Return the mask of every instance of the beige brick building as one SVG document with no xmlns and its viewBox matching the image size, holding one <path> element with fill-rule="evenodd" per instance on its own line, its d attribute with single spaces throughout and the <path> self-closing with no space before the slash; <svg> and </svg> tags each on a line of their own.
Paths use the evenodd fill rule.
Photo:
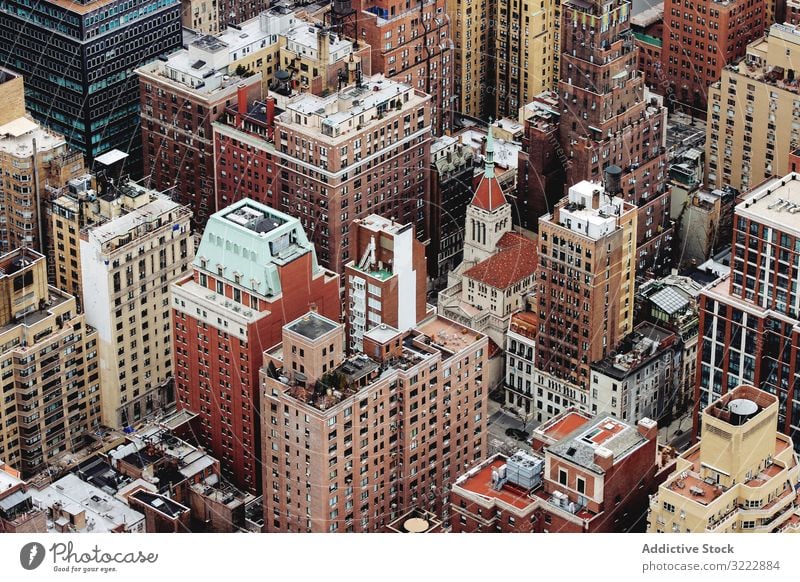
<svg viewBox="0 0 800 582">
<path fill-rule="evenodd" d="M 97 334 L 78 313 L 75 298 L 48 285 L 44 255 L 28 249 L 18 249 L 0 257 L 0 373 L 2 377 L 2 399 L 0 403 L 0 457 L 27 477 L 39 472 L 60 455 L 83 447 L 85 435 L 100 425 L 100 384 L 98 366 Z"/>
<path fill-rule="evenodd" d="M 778 399 L 773 395 L 743 384 L 710 404 L 702 413 L 702 439 L 678 458 L 675 472 L 659 487 L 658 494 L 651 498 L 648 519 L 648 533 L 707 533 L 800 531 L 800 514 L 797 489 L 800 466 L 790 438 L 777 431 Z"/>
<path fill-rule="evenodd" d="M 174 403 L 171 359 L 169 285 L 187 274 L 194 252 L 189 225 L 190 211 L 153 191 L 130 182 L 101 186 L 99 192 L 92 189 L 93 181 L 89 176 L 72 182 L 52 206 L 57 283 L 77 291 L 81 297 L 86 318 L 98 331 L 103 392 L 103 424 L 114 427 L 123 427 L 134 424 Z"/>
</svg>

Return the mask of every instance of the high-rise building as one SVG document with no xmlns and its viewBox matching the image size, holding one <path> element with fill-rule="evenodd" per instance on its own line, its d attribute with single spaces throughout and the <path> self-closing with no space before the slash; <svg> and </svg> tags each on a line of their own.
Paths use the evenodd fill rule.
<svg viewBox="0 0 800 582">
<path fill-rule="evenodd" d="M 509 117 L 516 118 L 521 107 L 533 100 L 534 96 L 546 90 L 554 89 L 556 85 L 560 46 L 557 35 L 558 30 L 560 0 L 519 1 L 497 0 L 488 3 L 492 25 L 488 26 L 490 37 L 486 62 L 486 72 L 490 74 L 476 79 L 478 83 L 493 82 L 489 96 L 489 114 L 498 117 Z"/>
<path fill-rule="evenodd" d="M 223 475 L 245 490 L 256 491 L 260 486 L 259 368 L 264 350 L 280 343 L 282 326 L 316 306 L 320 313 L 338 319 L 341 311 L 338 276 L 318 265 L 315 251 L 298 220 L 246 198 L 211 216 L 192 264 L 194 273 L 172 285 L 175 379 L 179 408 L 191 410 L 200 416 L 199 440 L 221 463 Z"/>
<path fill-rule="evenodd" d="M 800 391 L 794 379 L 795 362 L 800 358 L 800 294 L 795 283 L 800 273 L 800 214 L 800 173 L 769 180 L 745 195 L 734 210 L 731 274 L 704 288 L 700 296 L 700 344 L 695 402 L 695 434 L 701 429 L 700 414 L 708 405 L 741 384 L 753 385 L 777 396 L 781 404 L 777 413 L 778 430 L 794 438 L 796 450 L 800 451 Z"/>
<path fill-rule="evenodd" d="M 669 81 L 670 91 L 675 99 L 693 108 L 695 113 L 702 116 L 706 108 L 706 97 L 709 85 L 718 80 L 723 69 L 743 56 L 749 43 L 761 37 L 766 26 L 770 24 L 767 20 L 767 2 L 752 2 L 748 0 L 699 0 L 688 5 L 680 0 L 665 0 L 663 9 L 664 19 L 661 56 L 663 61 L 661 67 Z"/>
<path fill-rule="evenodd" d="M 77 309 L 75 298 L 48 285 L 44 255 L 23 247 L 0 257 L 0 321 L 2 328 L 0 344 L 4 347 L 0 355 L 7 378 L 4 391 L 6 396 L 0 406 L 0 415 L 4 420 L 0 428 L 0 454 L 7 463 L 21 471 L 24 477 L 35 475 L 62 454 L 83 448 L 86 436 L 100 427 L 100 382 L 98 364 L 97 334 Z"/>
<path fill-rule="evenodd" d="M 649 533 L 731 533 L 800 531 L 800 498 L 796 489 L 800 474 L 800 466 L 790 438 L 776 429 L 779 401 L 776 396 L 746 384 L 734 388 L 704 408 L 702 415 L 703 436 L 700 441 L 678 457 L 674 473 L 659 487 L 657 495 L 652 496 L 647 517 Z"/>
<path fill-rule="evenodd" d="M 535 353 L 536 385 L 543 390 L 542 403 L 553 402 L 558 396 L 560 410 L 573 406 L 589 411 L 590 365 L 610 355 L 622 339 L 633 330 L 634 287 L 636 271 L 636 233 L 637 213 L 635 207 L 618 196 L 612 198 L 600 184 L 584 181 L 570 187 L 568 196 L 557 205 L 552 214 L 540 218 L 539 228 L 536 288 L 538 304 L 538 333 Z M 537 420 L 546 420 L 553 415 L 537 407 Z"/>
<path fill-rule="evenodd" d="M 450 20 L 453 49 L 453 104 L 458 113 L 477 118 L 483 118 L 488 114 L 488 110 L 491 87 L 486 76 L 487 64 L 492 62 L 493 54 L 488 51 L 491 34 L 490 26 L 485 25 L 490 18 L 492 4 L 488 2 L 471 2 L 464 0 L 446 0 L 446 10 Z"/>
<path fill-rule="evenodd" d="M 562 6 L 561 34 L 563 45 L 558 92 L 561 99 L 560 130 L 560 147 L 565 156 L 566 185 L 574 185 L 582 180 L 601 181 L 606 169 L 616 165 L 613 195 L 619 194 L 639 209 L 636 264 L 640 274 L 652 269 L 657 272 L 666 267 L 671 254 L 669 250 L 672 233 L 669 190 L 666 185 L 666 108 L 651 98 L 644 84 L 644 77 L 637 69 L 637 56 L 630 26 L 630 1 L 616 0 L 609 3 L 566 0 Z"/>
<path fill-rule="evenodd" d="M 169 287 L 171 283 L 186 276 L 194 254 L 190 225 L 190 211 L 156 192 L 129 181 L 103 184 L 100 192 L 92 190 L 91 175 L 70 182 L 51 206 L 57 285 L 68 289 L 76 284 L 87 322 L 97 330 L 101 383 L 102 421 L 105 426 L 120 428 L 131 426 L 174 405 Z"/>
<path fill-rule="evenodd" d="M 415 238 L 413 224 L 402 225 L 376 215 L 371 215 L 363 219 L 353 221 L 351 256 L 356 257 L 345 266 L 346 295 L 345 308 L 348 340 L 347 351 L 363 352 L 364 333 L 384 323 L 403 332 L 412 328 L 429 315 L 426 302 L 427 277 L 425 265 L 425 246 Z"/>
<path fill-rule="evenodd" d="M 182 41 L 180 0 L 112 0 L 64 2 L 49 0 L 32 5 L 23 1 L 9 0 L 0 9 L 0 51 L 2 64 L 25 75 L 26 107 L 37 120 L 66 137 L 68 144 L 84 154 L 91 165 L 99 155 L 113 149 L 129 152 L 128 171 L 135 176 L 141 172 L 141 145 L 139 131 L 139 91 L 135 68 L 180 48 Z"/>
<path fill-rule="evenodd" d="M 457 533 L 497 532 L 578 533 L 625 532 L 631 529 L 647 507 L 649 493 L 654 490 L 664 469 L 657 453 L 657 424 L 649 419 L 643 419 L 636 426 L 607 415 L 594 418 L 573 410 L 567 411 L 536 429 L 533 434 L 534 452 L 520 451 L 509 457 L 496 454 L 458 477 L 450 492 L 451 530 Z"/>
<path fill-rule="evenodd" d="M 485 336 L 437 316 L 404 333 L 385 324 L 364 333 L 364 351 L 345 358 L 345 326 L 311 312 L 283 327 L 283 344 L 265 353 L 261 376 L 262 388 L 264 508 L 265 532 L 378 532 L 395 519 L 414 508 L 448 516 L 447 490 L 457 475 L 485 456 L 488 388 L 483 384 L 489 342 Z"/>
<path fill-rule="evenodd" d="M 46 129 L 26 115 L 23 79 L 20 75 L 0 68 L 0 100 L 4 105 L 0 118 L 0 172 L 4 177 L 0 194 L 0 251 L 4 253 L 23 247 L 37 250 L 43 254 L 47 253 L 49 230 L 44 222 L 46 204 L 48 199 L 47 186 L 62 186 L 66 181 L 82 172 L 84 168 L 82 155 L 78 152 L 71 150 L 62 136 Z"/>
<path fill-rule="evenodd" d="M 748 48 L 743 60 L 722 70 L 720 80 L 708 89 L 708 115 L 706 131 L 706 166 L 705 183 L 711 187 L 721 188 L 728 185 L 742 191 L 757 186 L 766 178 L 789 173 L 788 156 L 800 143 L 800 79 L 796 71 L 800 69 L 796 64 L 800 58 L 800 27 L 775 23 L 769 30 L 769 35 L 752 43 Z"/>
<path fill-rule="evenodd" d="M 451 130 L 454 108 L 457 104 L 453 90 L 454 58 L 453 42 L 450 35 L 450 17 L 445 8 L 445 0 L 405 4 L 391 0 L 354 0 L 351 7 L 357 11 L 358 38 L 364 38 L 371 47 L 371 72 L 382 73 L 387 79 L 405 84 L 425 94 L 430 95 L 430 122 L 435 135 L 440 136 Z"/>
<path fill-rule="evenodd" d="M 431 128 L 431 97 L 410 86 L 375 75 L 325 97 L 305 93 L 288 101 L 284 112 L 275 118 L 275 147 L 279 168 L 279 190 L 275 189 L 280 207 L 300 220 L 318 251 L 320 264 L 341 273 L 350 258 L 350 233 L 352 221 L 375 213 L 405 224 L 423 224 L 428 207 Z M 429 235 L 421 228 L 416 234 L 423 241 Z"/>
<path fill-rule="evenodd" d="M 210 0 L 181 0 L 182 26 L 202 34 L 215 34 L 225 31 L 230 24 L 237 25 L 256 17 L 263 11 L 270 7 L 271 2 L 267 0 Z"/>
</svg>

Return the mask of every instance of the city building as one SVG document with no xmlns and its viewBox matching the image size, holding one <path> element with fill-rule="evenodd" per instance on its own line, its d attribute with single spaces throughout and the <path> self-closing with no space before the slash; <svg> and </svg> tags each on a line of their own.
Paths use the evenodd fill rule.
<svg viewBox="0 0 800 582">
<path fill-rule="evenodd" d="M 146 533 L 145 516 L 140 512 L 132 508 L 124 501 L 98 487 L 84 481 L 74 473 L 70 473 L 41 489 L 32 489 L 31 493 L 35 504 L 47 514 L 47 528 L 45 533 Z"/>
<path fill-rule="evenodd" d="M 664 20 L 663 28 L 662 69 L 669 80 L 670 91 L 676 100 L 692 108 L 696 115 L 702 116 L 706 108 L 706 94 L 711 99 L 708 87 L 719 79 L 723 69 L 743 56 L 749 43 L 761 37 L 764 31 L 770 24 L 767 20 L 768 2 L 752 2 L 748 0 L 728 0 L 721 2 L 714 0 L 698 0 L 689 6 L 679 0 L 665 0 L 663 8 Z"/>
<path fill-rule="evenodd" d="M 347 264 L 344 272 L 346 284 L 345 301 L 346 329 L 348 338 L 347 347 L 348 352 L 364 352 L 363 340 L 365 332 L 383 323 L 404 332 L 414 327 L 433 312 L 433 307 L 428 308 L 426 301 L 427 277 L 425 265 L 425 246 L 414 237 L 414 228 L 412 224 L 402 225 L 374 214 L 362 219 L 353 221 L 351 256 L 356 257 Z"/>
<path fill-rule="evenodd" d="M 457 478 L 450 494 L 452 532 L 573 533 L 625 532 L 631 530 L 647 507 L 649 493 L 656 489 L 664 467 L 665 458 L 657 454 L 657 424 L 649 419 L 642 419 L 636 426 L 606 415 L 592 419 L 573 410 L 569 410 L 534 431 L 534 439 L 541 439 L 548 444 L 532 453 L 520 451 L 509 457 L 497 454 Z"/>
<path fill-rule="evenodd" d="M 430 197 L 427 232 L 437 234 L 430 237 L 426 249 L 428 273 L 433 291 L 439 291 L 447 285 L 447 275 L 462 262 L 464 238 L 463 228 L 466 218 L 466 210 L 472 198 L 472 184 L 474 173 L 474 154 L 472 149 L 457 138 L 450 136 L 443 136 L 433 141 L 431 147 Z"/>
<path fill-rule="evenodd" d="M 800 297 L 795 284 L 800 266 L 800 219 L 795 212 L 800 206 L 800 175 L 793 173 L 781 178 L 772 178 L 743 196 L 734 209 L 733 255 L 729 274 L 704 288 L 700 295 L 700 315 L 701 351 L 698 357 L 698 373 L 694 401 L 694 434 L 700 431 L 701 412 L 710 404 L 741 384 L 753 385 L 778 397 L 781 405 L 777 413 L 778 430 L 794 438 L 796 450 L 800 450 L 800 397 L 794 377 L 795 363 L 800 355 Z"/>
<path fill-rule="evenodd" d="M 228 106 L 247 107 L 249 103 L 262 98 L 280 66 L 278 50 L 280 34 L 293 28 L 298 22 L 293 10 L 276 8 L 215 36 L 208 34 L 192 39 L 184 49 L 174 52 L 166 58 L 152 61 L 137 69 L 140 90 L 142 122 L 141 127 L 144 152 L 144 170 L 150 186 L 162 190 L 174 188 L 172 199 L 191 208 L 195 225 L 204 225 L 207 217 L 218 209 L 215 192 L 214 153 L 212 123 L 222 115 Z"/>
<path fill-rule="evenodd" d="M 601 184 L 584 181 L 570 187 L 568 196 L 557 205 L 552 214 L 539 218 L 538 263 L 536 282 L 538 332 L 535 354 L 537 396 L 542 403 L 558 402 L 561 410 L 573 406 L 585 411 L 589 410 L 591 364 L 610 356 L 624 337 L 633 332 L 634 286 L 636 274 L 636 237 L 637 209 L 619 196 L 611 197 Z M 536 418 L 540 421 L 549 419 L 553 415 L 537 405 Z"/>
<path fill-rule="evenodd" d="M 345 357 L 345 327 L 312 311 L 283 327 L 283 343 L 266 352 L 261 373 L 264 470 L 264 510 L 265 532 L 378 532 L 411 510 L 430 511 L 448 521 L 447 489 L 461 471 L 484 458 L 487 450 L 487 387 L 482 385 L 488 354 L 488 338 L 446 319 L 434 316 L 406 333 L 384 324 L 364 334 L 364 352 Z"/>
<path fill-rule="evenodd" d="M 800 79 L 796 74 L 796 63 L 800 55 L 800 30 L 795 26 L 775 24 L 770 27 L 768 36 L 757 40 L 748 46 L 744 59 L 723 69 L 719 81 L 708 88 L 708 120 L 706 142 L 706 185 L 712 189 L 729 185 L 740 191 L 745 191 L 776 175 L 781 176 L 789 172 L 788 157 L 800 141 Z"/>
<path fill-rule="evenodd" d="M 730 187 L 710 191 L 699 189 L 691 194 L 681 216 L 679 236 L 681 250 L 679 259 L 682 266 L 695 266 L 703 263 L 723 248 L 730 245 L 732 233 L 733 210 L 738 192 Z"/>
<path fill-rule="evenodd" d="M 357 38 L 364 38 L 371 48 L 371 72 L 383 74 L 387 79 L 410 86 L 415 90 L 430 96 L 429 122 L 435 135 L 440 136 L 451 130 L 455 103 L 453 90 L 454 58 L 453 42 L 450 35 L 450 17 L 445 5 L 445 0 L 405 5 L 388 0 L 354 0 L 351 5 L 356 12 Z"/>
<path fill-rule="evenodd" d="M 98 156 L 115 148 L 127 152 L 128 174 L 137 175 L 142 171 L 141 143 L 138 134 L 140 97 L 135 68 L 180 48 L 182 42 L 181 3 L 177 0 L 111 0 L 66 2 L 50 0 L 31 5 L 23 1 L 10 0 L 0 10 L 0 52 L 3 65 L 25 76 L 26 106 L 36 120 L 64 136 L 70 146 L 84 154 L 91 168 Z"/>
<path fill-rule="evenodd" d="M 270 7 L 271 3 L 265 0 L 214 0 L 181 0 L 182 24 L 184 28 L 203 34 L 213 35 L 225 31 L 229 25 L 235 25 L 243 23 L 257 16 L 263 11 Z"/>
<path fill-rule="evenodd" d="M 565 181 L 566 154 L 559 144 L 559 130 L 560 108 L 558 94 L 548 91 L 540 94 L 520 109 L 520 120 L 524 125 L 523 135 L 521 141 L 522 146 L 518 155 L 518 174 L 516 191 L 519 221 L 520 227 L 533 231 L 538 231 L 538 217 L 548 214 L 563 197 L 563 188 Z"/>
<path fill-rule="evenodd" d="M 194 251 L 189 210 L 157 192 L 130 181 L 113 182 L 106 177 L 87 176 L 70 181 L 51 204 L 56 279 L 56 285 L 79 296 L 87 322 L 97 330 L 101 382 L 102 422 L 107 427 L 125 428 L 174 406 L 169 285 L 189 273 Z"/>
<path fill-rule="evenodd" d="M 284 112 L 275 117 L 274 140 L 279 172 L 279 186 L 274 189 L 279 208 L 299 219 L 317 249 L 320 264 L 342 274 L 345 264 L 356 257 L 350 257 L 352 221 L 375 213 L 403 224 L 424 224 L 429 205 L 430 189 L 431 97 L 409 85 L 390 80 L 380 74 L 367 78 L 358 77 L 355 83 L 325 97 L 305 93 L 287 101 Z M 416 234 L 420 240 L 425 241 L 429 235 L 421 227 Z"/>
<path fill-rule="evenodd" d="M 7 465 L 0 460 L 0 533 L 46 533 L 46 518 L 44 512 L 34 505 L 29 486 L 20 477 L 20 473 Z"/>
<path fill-rule="evenodd" d="M 698 298 L 704 285 L 687 276 L 682 276 L 674 273 L 665 277 L 648 281 L 638 287 L 636 297 L 636 322 L 648 321 L 673 332 L 678 335 L 682 352 L 680 359 L 681 367 L 679 371 L 678 389 L 675 395 L 672 410 L 674 416 L 679 416 L 688 409 L 693 400 L 697 373 L 699 323 Z"/>
<path fill-rule="evenodd" d="M 600 181 L 609 167 L 616 166 L 612 195 L 619 194 L 628 202 L 638 207 L 636 243 L 637 252 L 636 265 L 640 276 L 650 270 L 657 275 L 668 267 L 671 255 L 672 226 L 670 220 L 670 199 L 667 185 L 666 131 L 667 109 L 646 88 L 643 75 L 637 69 L 637 55 L 630 25 L 630 3 L 624 0 L 609 3 L 566 0 L 562 5 L 561 33 L 563 45 L 558 90 L 561 106 L 559 138 L 565 161 L 566 185 L 571 186 L 583 180 Z M 587 34 L 592 40 L 587 43 Z"/>
<path fill-rule="evenodd" d="M 242 489 L 253 492 L 260 487 L 259 369 L 263 350 L 280 343 L 282 326 L 315 306 L 321 314 L 338 319 L 340 314 L 339 277 L 319 266 L 314 248 L 297 219 L 246 198 L 210 216 L 192 265 L 192 274 L 171 285 L 174 338 L 174 369 L 178 408 L 192 411 L 200 416 L 199 443 L 220 460 L 222 475 Z"/>
<path fill-rule="evenodd" d="M 487 117 L 491 103 L 490 92 L 494 88 L 487 84 L 487 66 L 493 58 L 493 52 L 488 51 L 492 32 L 487 24 L 492 17 L 492 3 L 475 3 L 464 0 L 446 0 L 445 7 L 450 20 L 453 45 L 453 106 L 457 113 L 481 119 Z"/>
<path fill-rule="evenodd" d="M 662 419 L 674 406 L 680 387 L 682 351 L 678 336 L 674 333 L 649 322 L 642 322 L 634 328 L 633 332 L 621 342 L 615 354 L 591 364 L 590 407 L 593 414 L 609 413 L 613 416 L 629 422 L 636 422 L 642 418 Z"/>
<path fill-rule="evenodd" d="M 44 256 L 30 249 L 22 248 L 0 256 L 0 339 L 2 368 L 6 381 L 0 415 L 4 420 L 0 428 L 0 453 L 6 463 L 20 471 L 24 478 L 37 474 L 62 454 L 80 449 L 84 445 L 86 436 L 100 426 L 100 383 L 98 365 L 98 335 L 78 311 L 75 298 L 48 285 Z"/>
<path fill-rule="evenodd" d="M 485 167 L 465 214 L 463 262 L 448 276 L 449 286 L 439 293 L 437 310 L 440 314 L 486 335 L 502 349 L 511 314 L 522 307 L 524 294 L 533 289 L 536 266 L 536 242 L 512 230 L 512 209 L 495 174 L 493 135 L 490 125 L 486 145 Z M 492 382 L 502 380 L 492 374 Z"/>
<path fill-rule="evenodd" d="M 487 112 L 497 118 L 508 117 L 517 118 L 519 109 L 543 91 L 553 89 L 557 82 L 560 43 L 557 35 L 560 16 L 559 10 L 561 3 L 557 0 L 545 0 L 538 2 L 498 0 L 488 3 L 488 19 L 491 23 L 486 27 L 486 20 L 482 20 L 479 26 L 487 29 L 490 37 L 487 52 L 484 76 L 474 78 L 488 96 Z M 493 85 L 489 87 L 482 87 L 488 78 Z"/>
<path fill-rule="evenodd" d="M 46 185 L 63 185 L 66 181 L 82 172 L 84 168 L 82 154 L 70 149 L 64 138 L 34 121 L 26 114 L 23 80 L 21 76 L 0 68 L 0 101 L 5 105 L 0 115 L 0 173 L 4 176 L 0 196 L 0 252 L 5 253 L 23 247 L 34 249 L 43 254 L 47 253 L 49 228 L 43 222 L 47 197 Z"/>
<path fill-rule="evenodd" d="M 521 146 L 521 142 L 524 126 L 515 120 L 498 120 L 491 124 L 481 124 L 467 123 L 452 135 L 461 143 L 471 148 L 476 161 L 474 169 L 473 187 L 477 185 L 483 175 L 483 169 L 487 153 L 489 126 L 491 126 L 493 137 L 493 158 L 495 177 L 512 203 L 512 214 L 515 224 L 518 224 L 518 217 L 519 211 L 515 208 L 513 196 L 516 190 L 517 168 Z M 506 121 L 510 127 L 513 123 L 513 131 L 504 130 L 500 125 L 500 121 Z M 516 142 L 509 140 L 512 134 L 519 138 Z"/>
<path fill-rule="evenodd" d="M 414 508 L 387 525 L 383 533 L 444 533 L 444 525 L 439 517 L 430 511 L 422 510 Z"/>
<path fill-rule="evenodd" d="M 800 501 L 796 487 L 800 476 L 800 466 L 790 438 L 776 429 L 779 404 L 778 397 L 747 385 L 741 385 L 730 390 L 723 396 L 708 404 L 702 412 L 703 435 L 700 441 L 678 457 L 675 470 L 652 497 L 647 517 L 649 533 L 734 533 L 799 531 Z"/>
<path fill-rule="evenodd" d="M 505 341 L 506 351 L 505 380 L 505 396 L 504 401 L 506 406 L 516 408 L 520 417 L 526 419 L 530 418 L 535 409 L 533 400 L 535 396 L 533 387 L 535 383 L 534 354 L 536 348 L 537 318 L 535 312 L 537 305 L 535 295 L 531 293 L 525 297 L 524 309 L 512 314 Z"/>
</svg>

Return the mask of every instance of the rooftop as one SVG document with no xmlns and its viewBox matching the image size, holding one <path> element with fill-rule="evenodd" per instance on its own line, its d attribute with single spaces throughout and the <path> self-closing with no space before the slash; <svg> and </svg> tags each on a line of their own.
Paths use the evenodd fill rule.
<svg viewBox="0 0 800 582">
<path fill-rule="evenodd" d="M 132 494 L 131 496 L 142 503 L 161 513 L 171 519 L 176 519 L 190 511 L 189 508 L 165 496 L 156 494 L 140 489 Z"/>
<path fill-rule="evenodd" d="M 103 252 L 112 252 L 132 242 L 136 242 L 140 236 L 150 231 L 150 227 L 156 222 L 155 228 L 168 225 L 163 220 L 165 215 L 177 210 L 177 212 L 173 217 L 174 224 L 178 224 L 179 214 L 188 214 L 189 210 L 165 197 L 156 197 L 145 205 L 95 226 L 90 226 L 85 229 L 88 234 L 89 240 L 95 241 L 100 245 Z"/>
<path fill-rule="evenodd" d="M 639 432 L 637 428 L 610 416 L 597 418 L 593 421 L 582 426 L 569 435 L 548 448 L 548 452 L 601 475 L 604 471 L 595 461 L 595 454 L 611 454 L 615 464 L 648 442 Z"/>
<path fill-rule="evenodd" d="M 704 414 L 723 421 L 731 425 L 740 426 L 756 416 L 763 410 L 777 403 L 777 397 L 752 386 L 741 385 L 727 392 L 721 397 L 707 406 L 704 410 Z"/>
<path fill-rule="evenodd" d="M 595 240 L 601 239 L 619 229 L 619 218 L 635 208 L 620 197 L 611 197 L 605 193 L 604 187 L 598 183 L 585 180 L 570 187 L 567 196 L 556 208 L 557 223 L 573 232 Z M 547 221 L 555 222 L 551 216 L 546 216 L 539 219 Z"/>
<path fill-rule="evenodd" d="M 292 322 L 286 325 L 286 329 L 313 341 L 318 339 L 324 335 L 340 327 L 341 325 L 314 312 L 309 312 Z"/>
<path fill-rule="evenodd" d="M 736 206 L 735 211 L 738 216 L 742 216 L 784 232 L 793 232 L 800 235 L 800 174 L 793 172 L 782 178 L 774 178 L 766 181 L 754 189 Z"/>
<path fill-rule="evenodd" d="M 463 272 L 465 277 L 484 283 L 489 286 L 498 289 L 506 289 L 518 282 L 533 275 L 537 266 L 537 247 L 536 242 L 520 234 L 510 232 L 503 235 L 497 244 L 498 252 Z"/>
<path fill-rule="evenodd" d="M 107 533 L 122 526 L 127 530 L 144 520 L 144 516 L 113 496 L 90 484 L 83 481 L 75 474 L 68 474 L 44 489 L 31 491 L 35 504 L 41 508 L 53 508 L 57 503 L 63 511 L 75 516 L 85 510 L 86 527 L 83 531 L 99 533 Z M 48 530 L 55 531 L 54 523 L 48 521 Z"/>
<path fill-rule="evenodd" d="M 557 416 L 541 425 L 533 433 L 538 434 L 553 442 L 559 441 L 571 434 L 589 422 L 591 418 L 583 413 L 576 411 L 569 411 L 561 415 Z"/>
<path fill-rule="evenodd" d="M 436 316 L 423 323 L 416 328 L 419 332 L 431 339 L 433 345 L 452 353 L 457 353 L 465 349 L 481 339 L 485 336 L 453 321 L 440 316 Z"/>
<path fill-rule="evenodd" d="M 478 495 L 484 498 L 497 500 L 518 509 L 525 509 L 535 504 L 536 500 L 530 496 L 530 490 L 514 483 L 505 482 L 498 489 L 496 480 L 498 471 L 507 464 L 507 459 L 501 455 L 497 455 L 467 473 L 458 479 L 455 485 L 460 488 Z"/>
<path fill-rule="evenodd" d="M 20 158 L 28 158 L 33 155 L 33 144 L 35 140 L 37 153 L 46 152 L 66 144 L 65 139 L 60 135 L 50 131 L 27 117 L 21 117 L 4 125 L 0 126 L 0 152 Z"/>
<path fill-rule="evenodd" d="M 592 369 L 617 379 L 622 380 L 652 361 L 662 356 L 665 350 L 677 340 L 677 336 L 672 332 L 649 322 L 642 322 L 634 328 L 633 332 L 622 341 L 615 354 L 591 365 Z"/>
</svg>

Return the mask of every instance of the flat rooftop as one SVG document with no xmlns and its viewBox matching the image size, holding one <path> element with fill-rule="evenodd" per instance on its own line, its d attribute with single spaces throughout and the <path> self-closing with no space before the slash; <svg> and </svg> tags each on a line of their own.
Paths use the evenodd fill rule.
<svg viewBox="0 0 800 582">
<path fill-rule="evenodd" d="M 144 516 L 110 494 L 82 480 L 76 474 L 68 474 L 51 485 L 41 490 L 30 490 L 37 506 L 50 508 L 56 503 L 60 504 L 64 512 L 75 515 L 84 510 L 86 519 L 86 531 L 97 533 L 107 533 L 121 526 L 128 528 L 144 520 Z M 53 530 L 53 525 L 48 522 L 48 529 Z"/>
<path fill-rule="evenodd" d="M 535 499 L 531 498 L 529 490 L 510 482 L 505 482 L 499 489 L 493 486 L 493 472 L 499 470 L 502 466 L 507 464 L 507 459 L 500 457 L 496 457 L 474 473 L 468 473 L 463 480 L 457 481 L 456 486 L 485 498 L 498 500 L 519 509 L 524 509 L 536 503 Z"/>
<path fill-rule="evenodd" d="M 577 464 L 596 473 L 604 473 L 603 469 L 595 463 L 595 454 L 601 448 L 611 452 L 615 464 L 646 443 L 646 439 L 638 432 L 637 428 L 610 416 L 605 416 L 594 421 L 583 425 L 569 435 L 548 448 L 548 452 Z"/>
<path fill-rule="evenodd" d="M 225 219 L 254 232 L 259 233 L 267 233 L 288 222 L 281 216 L 270 212 L 265 208 L 259 208 L 248 204 L 240 206 L 228 212 L 223 214 Z"/>
<path fill-rule="evenodd" d="M 286 325 L 286 329 L 311 340 L 315 340 L 339 327 L 339 324 L 322 316 L 315 312 L 309 312 L 296 320 Z"/>
<path fill-rule="evenodd" d="M 591 420 L 591 417 L 577 411 L 569 411 L 562 415 L 558 416 L 542 425 L 535 430 L 535 433 L 539 433 L 549 439 L 555 442 L 559 441 L 566 437 L 586 424 Z"/>
<path fill-rule="evenodd" d="M 26 117 L 21 117 L 4 125 L 0 126 L 0 152 L 20 158 L 28 158 L 33 155 L 33 143 L 35 140 L 37 153 L 46 152 L 66 144 L 64 137 L 48 130 L 34 121 Z"/>
<path fill-rule="evenodd" d="M 437 316 L 415 328 L 424 335 L 430 338 L 434 346 L 440 347 L 450 352 L 456 353 L 467 348 L 484 337 L 483 335 L 446 318 Z"/>
<path fill-rule="evenodd" d="M 800 174 L 793 172 L 782 178 L 776 178 L 766 181 L 746 195 L 744 199 L 735 207 L 736 214 L 750 219 L 784 232 L 793 232 L 800 235 Z"/>
<path fill-rule="evenodd" d="M 407 231 L 413 229 L 413 224 L 402 224 L 376 214 L 371 214 L 357 222 L 364 228 L 374 232 L 383 232 L 394 235 L 402 233 Z"/>
<path fill-rule="evenodd" d="M 182 208 L 180 205 L 166 198 L 156 198 L 141 207 L 106 222 L 98 226 L 87 228 L 92 237 L 102 245 L 112 242 L 116 239 L 134 231 L 140 226 L 151 222 L 166 214 Z M 184 208 L 183 212 L 188 214 L 189 210 Z M 165 222 L 162 226 L 166 226 Z"/>
<path fill-rule="evenodd" d="M 134 498 L 171 519 L 177 519 L 182 515 L 189 512 L 189 508 L 167 497 L 160 495 L 151 493 L 141 489 L 130 495 Z"/>
</svg>

